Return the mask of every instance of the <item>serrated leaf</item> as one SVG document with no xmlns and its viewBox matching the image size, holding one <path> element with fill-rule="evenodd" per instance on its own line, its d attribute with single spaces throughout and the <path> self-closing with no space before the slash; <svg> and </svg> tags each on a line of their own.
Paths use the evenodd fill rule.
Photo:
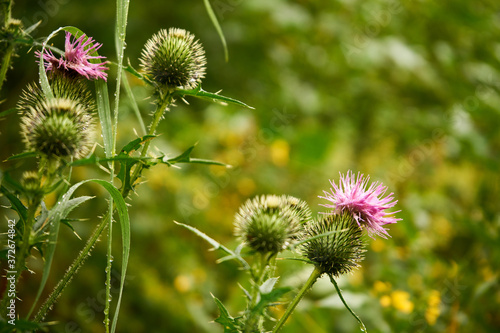
<svg viewBox="0 0 500 333">
<path fill-rule="evenodd" d="M 145 136 L 135 139 L 130 142 L 121 149 L 120 154 L 124 154 L 128 155 L 133 152 L 139 149 L 144 143 L 153 139 L 157 137 L 156 135 L 145 135 Z"/>
<path fill-rule="evenodd" d="M 230 167 L 230 165 L 220 162 L 205 159 L 191 158 L 191 154 L 195 146 L 194 144 L 181 154 L 173 158 L 167 159 L 165 156 L 162 160 L 162 162 L 169 165 L 179 163 L 203 164 L 210 165 L 217 165 L 226 167 Z"/>
<path fill-rule="evenodd" d="M 181 97 L 186 96 L 192 96 L 198 98 L 207 100 L 213 102 L 220 103 L 225 105 L 229 103 L 238 105 L 246 108 L 253 109 L 254 108 L 242 102 L 235 99 L 220 95 L 217 93 L 211 93 L 206 91 L 202 89 L 201 84 L 195 88 L 190 90 L 178 89 L 175 90 L 174 95 L 177 95 Z"/>
<path fill-rule="evenodd" d="M 224 333 L 236 333 L 240 332 L 239 328 L 238 321 L 230 315 L 228 311 L 220 300 L 213 295 L 212 296 L 213 298 L 218 308 L 219 308 L 220 314 L 214 321 L 220 324 L 224 327 Z"/>
</svg>

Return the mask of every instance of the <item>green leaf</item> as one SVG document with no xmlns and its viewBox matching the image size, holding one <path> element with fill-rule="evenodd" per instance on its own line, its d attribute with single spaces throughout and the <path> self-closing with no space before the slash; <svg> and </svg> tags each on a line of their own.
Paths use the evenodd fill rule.
<svg viewBox="0 0 500 333">
<path fill-rule="evenodd" d="M 13 108 L 0 112 L 0 118 L 4 117 L 10 114 L 17 112 L 17 108 Z"/>
<path fill-rule="evenodd" d="M 140 73 L 130 64 L 130 59 L 128 62 L 128 66 L 123 68 L 123 69 L 131 74 L 137 78 L 141 80 L 148 85 L 155 86 L 155 85 L 148 77 L 143 75 Z"/>
<path fill-rule="evenodd" d="M 233 258 L 239 261 L 242 265 L 245 270 L 250 270 L 250 265 L 238 254 L 232 251 L 218 242 L 199 230 L 191 226 L 175 221 L 173 222 L 191 231 L 206 241 L 213 246 L 213 250 L 217 250 L 219 249 L 223 251 Z"/>
<path fill-rule="evenodd" d="M 133 140 L 126 145 L 121 149 L 120 154 L 121 155 L 123 154 L 128 155 L 133 152 L 136 151 L 141 148 L 141 147 L 144 143 L 153 139 L 157 137 L 156 135 L 146 135 L 144 136 Z"/>
<path fill-rule="evenodd" d="M 8 199 L 11 204 L 10 208 L 17 212 L 20 219 L 20 222 L 24 225 L 27 215 L 27 207 L 25 207 L 21 201 L 5 187 L 2 184 L 0 187 L 0 192 Z"/>
<path fill-rule="evenodd" d="M 60 222 L 63 218 L 64 219 L 74 208 L 94 197 L 83 196 L 69 200 L 69 198 L 73 195 L 74 191 L 81 185 L 80 183 L 73 186 L 64 194 L 59 202 L 51 209 L 46 218 L 48 221 L 48 239 L 45 251 L 44 263 L 44 267 L 41 281 L 34 301 L 27 317 L 29 318 L 35 307 L 42 293 L 47 281 L 49 275 L 58 237 Z M 46 210 L 44 205 L 42 205 L 42 215 L 40 215 L 36 225 L 43 225 L 45 222 L 44 212 L 46 215 Z"/>
<path fill-rule="evenodd" d="M 219 103 L 224 105 L 231 104 L 235 104 L 247 108 L 254 109 L 254 108 L 242 102 L 235 99 L 223 96 L 218 93 L 211 93 L 206 91 L 201 88 L 201 84 L 195 88 L 190 90 L 178 89 L 175 90 L 174 95 L 177 95 L 181 97 L 186 96 L 191 96 L 213 102 Z"/>
<path fill-rule="evenodd" d="M 207 235 L 196 228 L 176 221 L 173 222 L 191 231 L 208 242 L 213 248 L 213 250 L 223 249 L 223 246 L 218 242 Z M 232 251 L 228 250 L 229 254 L 233 254 Z"/>
<path fill-rule="evenodd" d="M 10 157 L 5 161 L 9 161 L 23 159 L 35 157 L 39 156 L 37 152 L 22 152 L 24 153 L 17 154 Z"/>
<path fill-rule="evenodd" d="M 95 80 L 96 98 L 96 103 L 103 137 L 103 141 L 105 153 L 106 157 L 112 157 L 113 138 L 113 134 L 111 116 L 111 110 L 109 100 L 107 83 L 102 80 Z"/>
<path fill-rule="evenodd" d="M 194 163 L 201 164 L 216 165 L 228 167 L 232 167 L 230 165 L 215 161 L 203 159 L 191 158 L 191 154 L 194 148 L 196 148 L 194 144 L 181 154 L 173 158 L 168 159 L 164 158 L 162 159 L 163 163 L 169 164 L 184 163 Z"/>
<path fill-rule="evenodd" d="M 219 317 L 214 320 L 216 322 L 220 324 L 224 327 L 224 333 L 236 333 L 240 332 L 238 320 L 232 317 L 227 310 L 221 301 L 213 295 L 212 296 L 216 304 L 219 309 L 220 313 Z"/>
<path fill-rule="evenodd" d="M 41 332 L 47 332 L 49 331 L 46 323 L 37 323 L 26 320 L 20 319 L 14 319 L 14 327 L 6 322 L 0 322 L 0 333 L 26 332 L 34 332 L 32 331 Z"/>
<path fill-rule="evenodd" d="M 281 297 L 293 289 L 289 287 L 281 287 L 283 288 L 278 288 L 271 291 L 267 293 L 264 293 L 260 292 L 261 297 L 259 302 L 252 310 L 252 312 L 256 312 L 260 315 L 262 315 L 267 307 L 276 305 L 279 301 Z M 268 291 L 267 288 L 266 291 Z M 270 286 L 265 286 L 268 287 Z"/>
<path fill-rule="evenodd" d="M 126 93 L 129 98 L 130 102 L 130 104 L 137 118 L 143 134 L 147 133 L 146 127 L 142 118 L 137 102 L 129 84 L 128 79 L 126 75 L 122 75 L 122 83 Z"/>
<path fill-rule="evenodd" d="M 278 279 L 278 278 L 274 277 L 276 278 L 270 278 L 265 281 L 260 287 L 259 285 L 259 292 L 262 294 L 267 294 L 271 293 L 272 290 Z"/>
<path fill-rule="evenodd" d="M 222 30 L 216 16 L 210 3 L 209 0 L 203 0 L 204 2 L 207 13 L 218 34 L 223 46 L 224 51 L 225 61 L 228 62 L 228 50 L 226 41 Z"/>
</svg>

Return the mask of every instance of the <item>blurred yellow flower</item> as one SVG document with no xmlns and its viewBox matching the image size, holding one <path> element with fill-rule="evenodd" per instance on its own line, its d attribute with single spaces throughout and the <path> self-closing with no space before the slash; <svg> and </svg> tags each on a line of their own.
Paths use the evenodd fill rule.
<svg viewBox="0 0 500 333">
<path fill-rule="evenodd" d="M 181 274 L 181 275 L 176 276 L 173 283 L 176 290 L 182 293 L 188 292 L 191 289 L 192 285 L 190 277 Z"/>
<path fill-rule="evenodd" d="M 427 322 L 431 326 L 435 324 L 438 317 L 439 317 L 440 313 L 440 309 L 441 297 L 440 292 L 436 290 L 432 290 L 429 296 L 428 301 L 428 308 L 426 309 L 425 316 Z"/>
<path fill-rule="evenodd" d="M 387 307 L 391 305 L 391 297 L 387 295 L 385 295 L 381 297 L 379 301 L 382 307 Z"/>
<path fill-rule="evenodd" d="M 390 291 L 391 289 L 391 284 L 387 282 L 380 281 L 376 280 L 373 286 L 373 289 L 376 294 L 378 294 L 385 293 Z"/>
<path fill-rule="evenodd" d="M 410 295 L 408 292 L 400 290 L 396 290 L 391 293 L 391 298 L 393 307 L 398 310 L 402 312 L 407 314 L 412 312 L 414 308 L 414 304 L 410 300 Z"/>
<path fill-rule="evenodd" d="M 289 161 L 289 155 L 290 149 L 289 145 L 285 140 L 279 139 L 275 141 L 271 145 L 270 149 L 271 159 L 273 163 L 277 166 L 282 167 L 287 165 Z"/>
</svg>

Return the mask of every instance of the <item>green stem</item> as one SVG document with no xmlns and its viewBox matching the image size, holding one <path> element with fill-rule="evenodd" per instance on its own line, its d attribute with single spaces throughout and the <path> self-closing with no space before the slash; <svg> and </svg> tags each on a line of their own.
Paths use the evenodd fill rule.
<svg viewBox="0 0 500 333">
<path fill-rule="evenodd" d="M 157 105 L 157 108 L 154 113 L 152 122 L 148 131 L 148 135 L 154 135 L 157 127 L 166 109 L 171 103 L 173 99 L 172 95 L 168 94 L 167 96 L 163 97 Z M 135 183 L 136 180 L 140 178 L 142 171 L 144 167 L 143 164 L 138 164 L 134 171 L 130 181 L 131 185 Z M 146 157 L 150 144 L 150 140 L 145 142 L 145 143 L 141 152 L 141 157 Z M 130 192 L 131 186 L 123 186 L 122 189 L 122 194 L 125 199 Z"/>
<path fill-rule="evenodd" d="M 10 65 L 11 59 L 12 54 L 14 50 L 15 44 L 11 43 L 10 43 L 6 50 L 4 55 L 2 61 L 0 69 L 0 92 L 2 88 L 4 81 L 5 81 L 7 72 Z"/>
<path fill-rule="evenodd" d="M 99 238 L 102 232 L 108 224 L 108 216 L 105 216 L 102 220 L 98 225 L 84 247 L 81 251 L 78 256 L 73 263 L 68 269 L 62 278 L 56 286 L 44 304 L 42 305 L 34 319 L 35 322 L 39 322 L 44 319 L 47 313 L 52 307 L 56 301 L 59 297 L 61 293 L 71 280 L 73 276 L 83 264 L 86 258 L 90 255 L 91 251 L 95 245 Z"/>
<path fill-rule="evenodd" d="M 6 1 L 6 4 L 3 5 L 4 9 L 4 27 L 7 27 L 10 22 L 11 18 L 11 10 L 13 1 L 11 0 Z"/>
<path fill-rule="evenodd" d="M 261 253 L 257 253 L 258 258 L 257 258 L 255 267 L 254 272 L 254 278 L 252 282 L 250 297 L 251 297 L 247 310 L 248 315 L 246 319 L 245 326 L 245 332 L 249 333 L 257 331 L 262 331 L 261 327 L 263 323 L 261 317 L 253 310 L 258 303 L 259 295 L 259 286 L 263 283 L 266 273 L 266 267 L 268 263 L 268 258 L 266 261 L 266 255 Z"/>
<path fill-rule="evenodd" d="M 323 273 L 319 269 L 315 267 L 315 268 L 306 282 L 292 301 L 289 305 L 286 311 L 274 328 L 272 333 L 276 333 L 280 331 L 280 330 L 284 325 L 286 321 L 300 301 L 321 275 Z"/>
<path fill-rule="evenodd" d="M 360 326 L 361 331 L 366 332 L 367 332 L 366 328 L 364 324 L 361 320 L 352 310 L 348 305 L 343 297 L 343 296 L 339 287 L 334 278 L 330 274 L 330 280 L 335 287 L 336 290 L 341 300 L 344 305 L 348 310 L 355 318 L 358 322 Z"/>
<path fill-rule="evenodd" d="M 98 225 L 82 250 L 56 286 L 53 291 L 38 312 L 34 319 L 35 323 L 41 321 L 52 307 L 59 297 L 61 293 L 71 280 L 74 275 L 84 263 L 86 259 L 90 254 L 104 229 L 109 225 L 110 212 L 114 212 L 115 206 L 112 207 Z M 172 100 L 172 98 L 168 98 L 163 100 L 158 106 L 151 125 L 149 133 L 154 134 L 157 126 L 163 114 L 163 112 Z M 143 168 L 139 165 L 131 178 L 131 185 L 141 176 L 141 172 Z M 142 151 L 141 156 L 145 156 L 149 147 L 148 141 L 144 146 Z M 122 195 L 125 199 L 128 195 L 130 190 L 122 190 Z"/>
</svg>

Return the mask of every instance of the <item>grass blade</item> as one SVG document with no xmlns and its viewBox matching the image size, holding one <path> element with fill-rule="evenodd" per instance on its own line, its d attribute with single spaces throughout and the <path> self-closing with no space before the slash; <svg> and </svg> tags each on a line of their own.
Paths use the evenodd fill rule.
<svg viewBox="0 0 500 333">
<path fill-rule="evenodd" d="M 228 57 L 229 59 L 227 44 L 222 30 L 216 16 L 210 3 L 209 0 L 203 0 L 207 13 L 213 24 L 221 40 L 223 47 L 224 51 L 225 61 L 228 62 Z"/>
</svg>

